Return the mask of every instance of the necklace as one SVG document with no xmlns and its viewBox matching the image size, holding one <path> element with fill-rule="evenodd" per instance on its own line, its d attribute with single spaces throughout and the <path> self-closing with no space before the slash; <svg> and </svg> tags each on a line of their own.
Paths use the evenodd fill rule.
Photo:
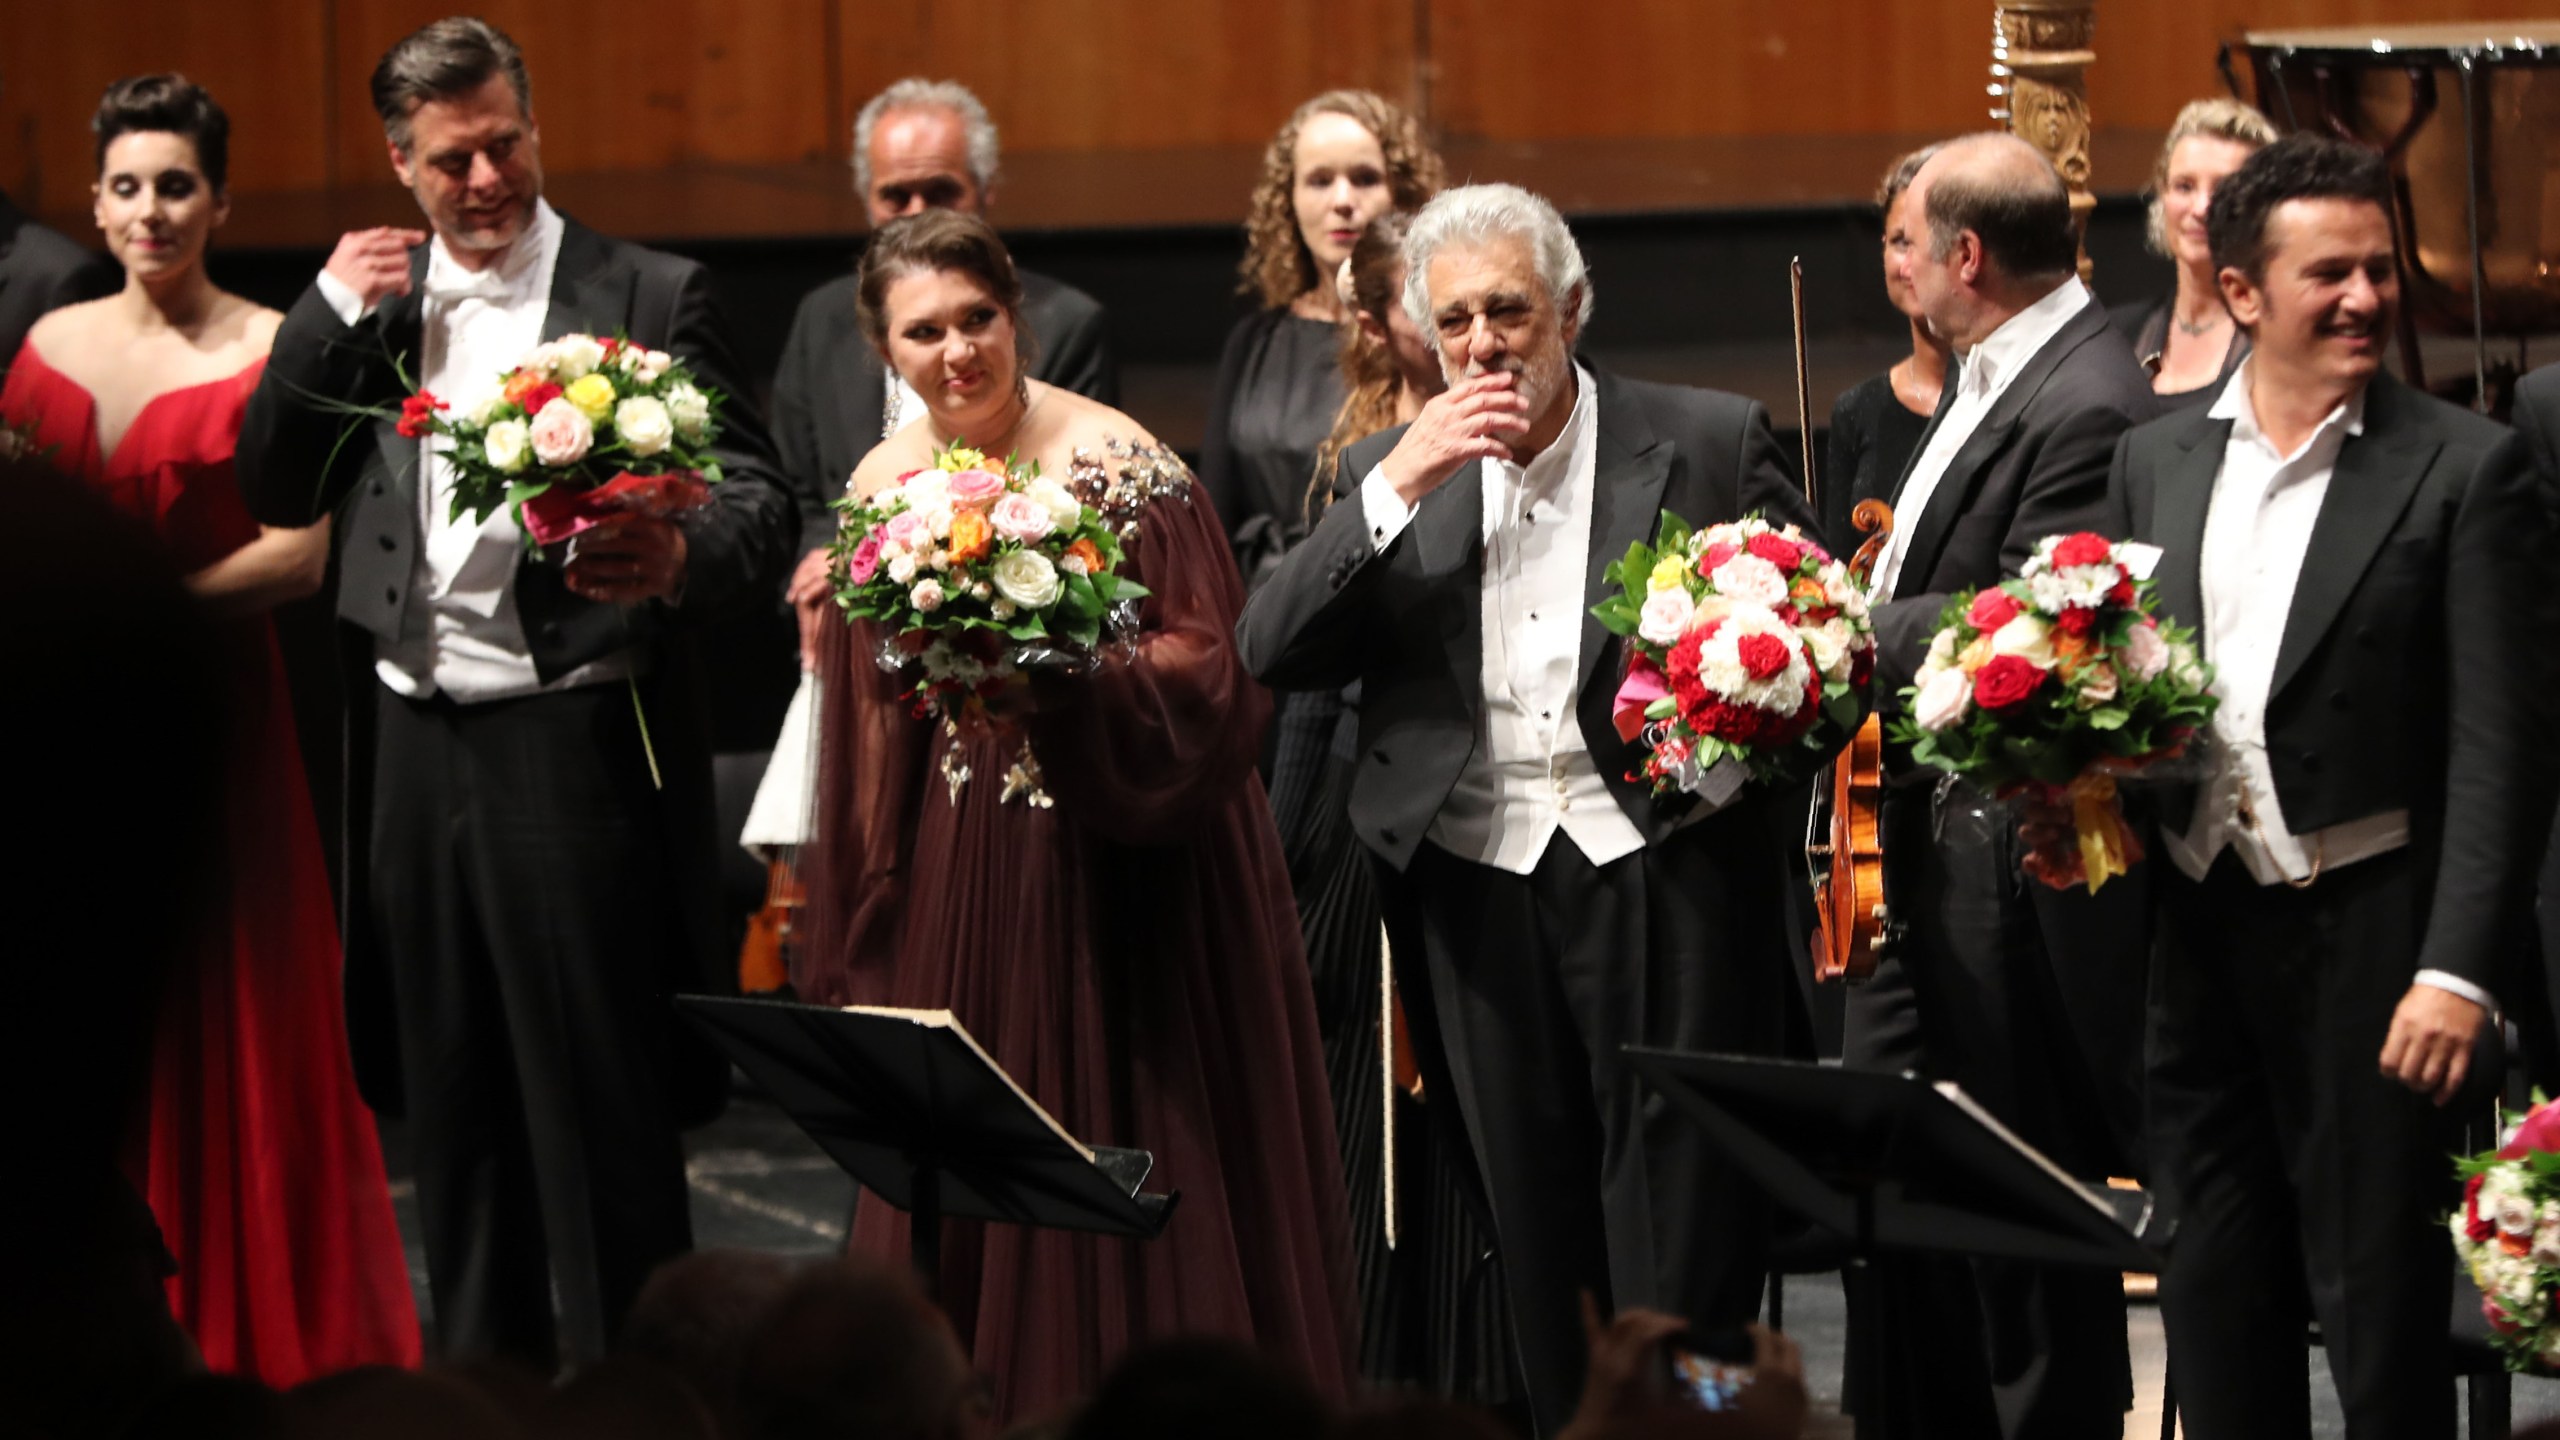
<svg viewBox="0 0 2560 1440">
<path fill-rule="evenodd" d="M 2224 320 L 2228 318 L 2227 313 L 2210 314 L 2205 320 L 2192 324 L 2176 316 L 2173 311 L 2171 317 L 2172 321 L 2181 332 L 2191 337 L 2200 337 L 2220 327 Z"/>
<path fill-rule="evenodd" d="M 1011 423 L 988 442 L 974 444 L 970 447 L 990 457 L 1001 455 L 1004 444 L 1016 436 L 1045 397 L 1047 391 L 1035 396 L 1029 394 L 1027 382 L 1018 382 L 1016 394 L 1020 399 L 1020 408 Z M 945 446 L 955 442 L 966 442 L 966 436 L 941 434 L 939 423 L 928 425 L 939 444 Z"/>
</svg>

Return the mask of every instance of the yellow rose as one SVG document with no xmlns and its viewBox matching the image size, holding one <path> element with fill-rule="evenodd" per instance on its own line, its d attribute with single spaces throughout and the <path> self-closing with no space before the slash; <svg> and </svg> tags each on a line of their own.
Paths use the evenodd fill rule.
<svg viewBox="0 0 2560 1440">
<path fill-rule="evenodd" d="M 979 451 L 969 447 L 953 446 L 937 458 L 937 468 L 947 473 L 957 473 L 967 470 L 984 468 L 985 456 Z"/>
<path fill-rule="evenodd" d="M 1648 592 L 1659 593 L 1683 587 L 1687 564 L 1684 558 L 1675 554 L 1666 554 L 1658 560 L 1648 577 Z"/>
<path fill-rule="evenodd" d="M 563 393 L 565 398 L 588 417 L 591 422 L 604 420 L 614 409 L 616 393 L 612 382 L 602 373 L 589 373 L 569 383 Z"/>
</svg>

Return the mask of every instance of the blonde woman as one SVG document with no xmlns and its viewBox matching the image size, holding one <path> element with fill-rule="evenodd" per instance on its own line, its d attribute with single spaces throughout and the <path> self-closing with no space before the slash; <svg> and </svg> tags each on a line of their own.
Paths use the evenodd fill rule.
<svg viewBox="0 0 2560 1440">
<path fill-rule="evenodd" d="M 2215 98 L 2191 102 L 2176 116 L 2157 158 L 2149 194 L 2148 243 L 2151 250 L 2175 262 L 2178 277 L 2172 293 L 2151 303 L 2118 310 L 2116 320 L 2152 380 L 2154 391 L 2170 406 L 2210 403 L 2248 352 L 2249 344 L 2223 305 L 2206 231 L 2206 219 L 2216 185 L 2277 136 L 2274 126 L 2258 111 L 2235 99 Z"/>
</svg>

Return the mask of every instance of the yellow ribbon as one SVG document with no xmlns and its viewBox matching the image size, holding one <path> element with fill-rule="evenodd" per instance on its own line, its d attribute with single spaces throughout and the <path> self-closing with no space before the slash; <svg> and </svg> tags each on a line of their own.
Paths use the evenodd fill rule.
<svg viewBox="0 0 2560 1440">
<path fill-rule="evenodd" d="M 2092 772 L 2078 777 L 2067 787 L 2087 890 L 2094 895 L 2107 879 L 2127 873 L 2130 858 L 2139 846 L 2124 819 L 2113 776 Z"/>
</svg>

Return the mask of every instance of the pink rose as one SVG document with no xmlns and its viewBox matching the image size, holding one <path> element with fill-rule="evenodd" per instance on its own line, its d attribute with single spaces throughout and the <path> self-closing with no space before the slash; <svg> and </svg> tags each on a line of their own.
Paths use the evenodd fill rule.
<svg viewBox="0 0 2560 1440">
<path fill-rule="evenodd" d="M 1006 493 L 1006 483 L 1003 476 L 982 470 L 972 469 L 954 473 L 949 480 L 949 495 L 954 506 L 984 510 Z"/>
<path fill-rule="evenodd" d="M 868 584 L 878 571 L 883 543 L 882 534 L 876 530 L 865 535 L 848 559 L 847 568 L 848 577 L 856 586 Z"/>
<path fill-rule="evenodd" d="M 1972 602 L 1968 612 L 1968 621 L 1976 630 L 1987 634 L 1998 630 L 2021 612 L 2022 607 L 2016 599 L 1997 587 L 1982 590 Z"/>
<path fill-rule="evenodd" d="M 555 398 L 543 406 L 532 421 L 529 438 L 536 457 L 546 466 L 568 466 L 584 459 L 593 445 L 594 435 L 592 423 L 585 413 L 564 398 Z"/>
<path fill-rule="evenodd" d="M 887 542 L 908 550 L 925 548 L 931 537 L 930 523 L 923 515 L 911 510 L 892 516 L 883 526 L 880 532 Z"/>
<path fill-rule="evenodd" d="M 2156 677 L 2167 667 L 2170 658 L 2168 645 L 2161 636 L 2154 622 L 2147 618 L 2129 628 L 2121 650 L 2126 667 L 2138 678 L 2146 681 Z"/>
<path fill-rule="evenodd" d="M 1001 536 L 1027 545 L 1035 543 L 1053 532 L 1055 524 L 1050 513 L 1041 503 L 1022 493 L 1009 493 L 996 500 L 989 514 L 991 524 Z"/>
</svg>

